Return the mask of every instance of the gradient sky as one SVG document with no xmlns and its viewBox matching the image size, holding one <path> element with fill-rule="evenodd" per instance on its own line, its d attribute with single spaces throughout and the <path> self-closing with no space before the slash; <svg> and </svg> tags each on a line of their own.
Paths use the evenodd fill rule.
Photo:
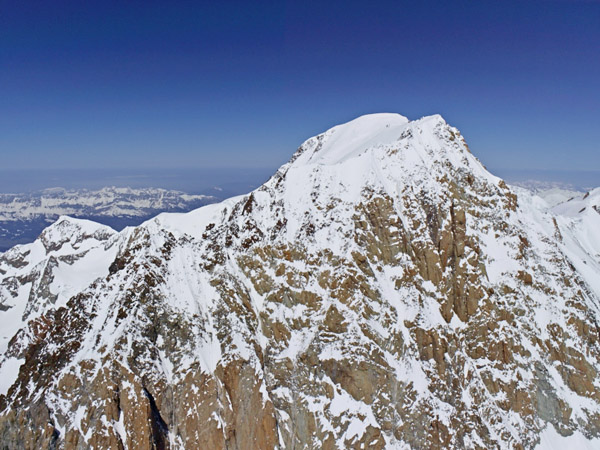
<svg viewBox="0 0 600 450">
<path fill-rule="evenodd" d="M 537 1 L 303 2 L 95 1 L 0 1 L 0 165 L 4 168 L 112 168 L 275 167 L 285 162 L 304 139 L 360 115 L 375 112 L 398 112 L 412 119 L 438 112 L 463 132 L 473 152 L 490 168 L 600 170 L 600 1 Z"/>
</svg>

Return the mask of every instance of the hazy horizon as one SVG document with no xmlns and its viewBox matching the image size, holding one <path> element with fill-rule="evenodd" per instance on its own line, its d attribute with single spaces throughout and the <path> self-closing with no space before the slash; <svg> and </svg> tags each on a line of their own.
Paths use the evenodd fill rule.
<svg viewBox="0 0 600 450">
<path fill-rule="evenodd" d="M 263 184 L 279 167 L 250 168 L 228 167 L 212 168 L 130 169 L 125 168 L 119 169 L 0 169 L 0 194 L 16 194 L 29 193 L 51 188 L 80 189 L 96 190 L 106 187 L 157 188 L 176 190 L 191 194 L 198 194 L 226 196 L 236 195 L 248 192 Z M 579 171 L 565 170 L 516 169 L 487 167 L 491 173 L 504 179 L 510 183 L 529 181 L 548 182 L 567 185 L 579 190 L 586 190 L 600 186 L 600 170 L 583 170 Z"/>
<path fill-rule="evenodd" d="M 18 170 L 0 169 L 0 193 L 28 193 L 50 188 L 81 189 L 88 189 L 93 190 L 105 187 L 158 188 L 182 191 L 191 194 L 215 194 L 215 186 L 229 194 L 235 195 L 246 192 L 257 187 L 268 179 L 275 171 L 268 168 L 261 169 L 251 168 L 201 168 L 195 169 L 181 168 L 179 169 L 22 169 Z"/>
</svg>

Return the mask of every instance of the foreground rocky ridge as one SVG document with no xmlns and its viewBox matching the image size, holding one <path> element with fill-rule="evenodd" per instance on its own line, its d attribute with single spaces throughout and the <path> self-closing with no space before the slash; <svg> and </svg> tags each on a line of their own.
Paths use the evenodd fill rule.
<svg viewBox="0 0 600 450">
<path fill-rule="evenodd" d="M 547 430 L 588 440 L 600 437 L 600 356 L 598 318 L 600 261 L 581 218 L 553 215 L 541 200 L 521 190 L 517 195 L 501 180 L 489 174 L 470 153 L 460 133 L 437 115 L 410 122 L 397 114 L 368 115 L 309 139 L 265 185 L 250 194 L 184 214 L 163 214 L 141 226 L 118 233 L 90 222 L 62 217 L 33 244 L 17 247 L 0 256 L 0 319 L 11 326 L 2 327 L 0 441 L 13 448 L 534 448 Z"/>
</svg>

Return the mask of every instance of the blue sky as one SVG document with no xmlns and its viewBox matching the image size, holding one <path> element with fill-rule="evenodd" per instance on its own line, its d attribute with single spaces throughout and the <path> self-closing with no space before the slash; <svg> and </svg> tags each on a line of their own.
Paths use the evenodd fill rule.
<svg viewBox="0 0 600 450">
<path fill-rule="evenodd" d="M 286 161 L 303 140 L 334 125 L 370 112 L 398 112 L 412 119 L 437 112 L 462 131 L 475 154 L 489 167 L 564 170 L 600 170 L 600 1 L 308 2 L 214 2 L 10 1 L 0 0 L 0 151 L 2 168 L 141 168 L 276 167 Z"/>
</svg>

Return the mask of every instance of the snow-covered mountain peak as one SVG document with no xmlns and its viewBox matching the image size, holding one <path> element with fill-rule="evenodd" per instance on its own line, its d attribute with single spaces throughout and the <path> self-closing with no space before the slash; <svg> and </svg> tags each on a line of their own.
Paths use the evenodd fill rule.
<svg viewBox="0 0 600 450">
<path fill-rule="evenodd" d="M 70 243 L 73 248 L 77 248 L 78 244 L 88 239 L 92 238 L 98 241 L 106 240 L 107 238 L 116 233 L 112 228 L 89 220 L 73 218 L 68 216 L 60 216 L 58 220 L 42 232 L 39 239 L 44 246 L 48 254 L 58 250 L 66 243 Z"/>
<path fill-rule="evenodd" d="M 381 113 L 362 116 L 344 124 L 333 127 L 325 132 L 306 141 L 302 147 L 308 147 L 305 152 L 297 158 L 295 165 L 314 164 L 332 165 L 357 155 L 370 148 L 381 145 L 389 144 L 398 139 L 409 122 L 407 118 L 398 114 Z"/>
<path fill-rule="evenodd" d="M 470 151 L 464 139 L 456 128 L 449 126 L 440 115 L 434 115 L 411 121 L 398 114 L 371 114 L 332 128 L 303 142 L 289 163 L 280 168 L 274 177 L 257 191 L 278 191 L 286 205 L 288 217 L 296 216 L 299 222 L 304 222 L 303 216 L 315 213 L 311 210 L 316 202 L 323 208 L 342 200 L 349 206 L 341 212 L 352 210 L 351 205 L 364 199 L 364 192 L 376 192 L 394 198 L 404 197 L 408 189 L 431 202 L 438 202 L 450 188 L 448 184 L 473 185 L 473 189 L 502 193 L 509 189 L 499 188 L 500 179 L 490 174 Z M 312 206 L 308 199 L 309 194 L 312 199 Z"/>
<path fill-rule="evenodd" d="M 489 174 L 475 157 L 471 155 L 466 143 L 457 129 L 448 125 L 444 119 L 438 114 L 411 121 L 399 114 L 382 113 L 363 116 L 341 125 L 336 126 L 304 142 L 290 161 L 280 169 L 280 173 L 293 169 L 307 170 L 307 166 L 311 167 L 338 166 L 356 183 L 357 172 L 373 170 L 386 172 L 394 178 L 401 178 L 403 173 L 413 173 L 419 170 L 425 170 L 425 174 L 438 175 L 448 168 L 469 170 L 478 176 L 489 178 Z M 397 171 L 395 175 L 390 173 L 391 170 Z M 496 178 L 492 177 L 491 181 L 498 182 Z"/>
<path fill-rule="evenodd" d="M 26 430 L 34 430 L 26 447 L 40 448 L 72 443 L 81 447 L 140 448 L 140 443 L 168 448 L 243 448 L 337 448 L 533 448 L 548 435 L 579 436 L 585 444 L 600 436 L 600 350 L 598 339 L 600 255 L 594 228 L 581 221 L 553 216 L 543 199 L 511 188 L 488 172 L 471 153 L 459 132 L 437 115 L 411 121 L 399 115 L 383 114 L 362 117 L 309 139 L 269 181 L 253 192 L 183 214 L 163 214 L 137 227 L 108 235 L 88 224 L 63 218 L 36 242 L 0 256 L 0 435 L 17 444 Z"/>
</svg>

